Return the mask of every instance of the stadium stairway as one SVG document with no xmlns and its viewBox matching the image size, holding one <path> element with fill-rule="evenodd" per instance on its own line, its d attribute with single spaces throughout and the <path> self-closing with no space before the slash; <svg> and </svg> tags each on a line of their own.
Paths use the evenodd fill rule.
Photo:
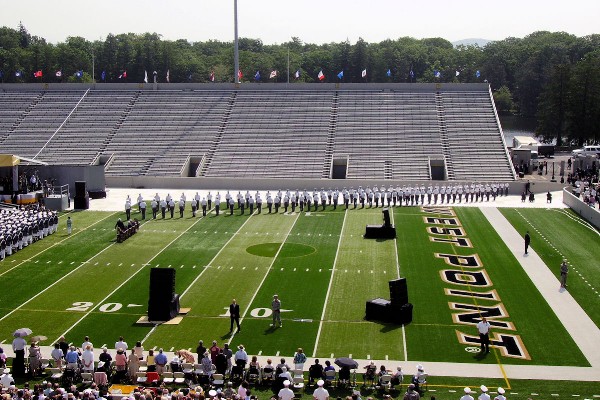
<svg viewBox="0 0 600 400">
<path fill-rule="evenodd" d="M 327 179 L 331 178 L 331 172 L 333 160 L 333 154 L 334 150 L 336 127 L 337 127 L 338 107 L 339 94 L 337 90 L 333 97 L 331 109 L 330 119 L 325 152 L 325 159 L 324 161 L 322 178 Z"/>
<path fill-rule="evenodd" d="M 223 114 L 221 122 L 216 136 L 212 142 L 210 147 L 203 160 L 202 166 L 201 167 L 200 176 L 205 176 L 207 172 L 216 151 L 218 147 L 222 140 L 223 135 L 227 127 L 229 119 L 232 113 L 237 97 L 237 92 L 232 92 L 228 101 L 226 110 Z"/>
<path fill-rule="evenodd" d="M 440 131 L 440 138 L 442 150 L 442 153 L 444 157 L 447 176 L 447 180 L 454 180 L 455 178 L 454 168 L 451 156 L 449 145 L 448 133 L 446 124 L 445 119 L 444 107 L 441 94 L 437 92 L 435 96 L 436 105 L 436 109 L 438 116 L 439 125 Z"/>
</svg>

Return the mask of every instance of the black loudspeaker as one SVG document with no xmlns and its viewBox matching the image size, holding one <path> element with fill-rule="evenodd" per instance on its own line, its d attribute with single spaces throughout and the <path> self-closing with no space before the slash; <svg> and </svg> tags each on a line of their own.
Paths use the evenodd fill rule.
<svg viewBox="0 0 600 400">
<path fill-rule="evenodd" d="M 382 298 L 377 298 L 366 302 L 366 313 L 365 320 L 374 320 L 387 321 L 391 320 L 392 316 L 392 309 L 390 301 Z"/>
<path fill-rule="evenodd" d="M 389 285 L 391 304 L 396 307 L 399 307 L 409 303 L 407 285 L 406 278 L 399 278 L 401 279 L 393 280 L 389 281 Z"/>
<path fill-rule="evenodd" d="M 391 227 L 391 222 L 388 208 L 384 208 L 382 211 L 384 222 L 384 227 L 389 228 Z"/>
<path fill-rule="evenodd" d="M 175 292 L 175 280 L 176 270 L 172 268 L 152 268 L 150 276 L 148 311 L 148 319 L 151 321 L 167 321 L 175 317 L 179 312 L 179 297 Z"/>
<path fill-rule="evenodd" d="M 86 181 L 76 181 L 75 184 L 75 197 L 85 197 L 87 193 L 86 186 Z"/>
<path fill-rule="evenodd" d="M 89 196 L 79 197 L 76 196 L 74 199 L 74 209 L 85 210 L 89 209 Z"/>
<path fill-rule="evenodd" d="M 405 325 L 411 323 L 413 318 L 413 306 L 411 303 L 409 303 L 402 305 L 399 310 L 399 314 L 395 316 L 398 318 L 396 321 L 397 322 Z"/>
<path fill-rule="evenodd" d="M 173 268 L 151 268 L 150 279 L 150 298 L 157 297 L 169 299 L 170 301 L 175 293 L 175 288 L 176 270 Z"/>
</svg>

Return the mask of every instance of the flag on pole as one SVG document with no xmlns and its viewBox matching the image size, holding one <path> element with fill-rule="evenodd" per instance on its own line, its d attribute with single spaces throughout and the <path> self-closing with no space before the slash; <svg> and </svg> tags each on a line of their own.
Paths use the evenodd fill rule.
<svg viewBox="0 0 600 400">
<path fill-rule="evenodd" d="M 63 71 L 59 70 L 55 72 L 55 76 L 59 78 L 63 77 L 62 76 L 62 72 Z"/>
<path fill-rule="evenodd" d="M 481 75 L 479 70 L 477 70 L 475 74 L 478 79 Z"/>
<path fill-rule="evenodd" d="M 255 81 L 260 81 L 261 78 L 259 70 L 258 72 L 257 70 L 254 77 Z"/>
<path fill-rule="evenodd" d="M 243 74 L 240 68 L 238 71 L 238 80 L 240 80 L 241 81 L 243 77 Z"/>
<path fill-rule="evenodd" d="M 295 74 L 295 79 L 299 79 L 300 77 L 300 70 L 297 70 Z"/>
<path fill-rule="evenodd" d="M 20 71 L 15 71 L 15 77 L 19 78 L 20 77 L 22 76 L 22 72 Z"/>
<path fill-rule="evenodd" d="M 434 70 L 434 77 L 436 78 L 440 78 L 441 76 L 441 72 L 438 70 Z"/>
<path fill-rule="evenodd" d="M 78 78 L 82 78 L 83 74 L 83 72 L 84 71 L 80 70 L 76 72 L 75 75 Z"/>
<path fill-rule="evenodd" d="M 409 73 L 410 78 L 413 79 L 415 76 L 414 71 L 413 73 L 412 67 Z"/>
<path fill-rule="evenodd" d="M 170 70 L 167 70 L 166 75 L 166 82 L 169 83 L 170 83 Z"/>
<path fill-rule="evenodd" d="M 321 82 L 322 81 L 325 79 L 325 75 L 324 75 L 322 70 L 320 70 L 320 72 L 318 74 L 318 78 Z"/>
<path fill-rule="evenodd" d="M 3 79 L 4 77 L 4 71 L 0 70 L 0 79 Z"/>
<path fill-rule="evenodd" d="M 146 70 L 145 69 L 144 82 L 147 83 L 148 83 L 148 75 Z"/>
<path fill-rule="evenodd" d="M 460 71 L 456 70 L 456 76 L 458 77 L 460 75 Z"/>
<path fill-rule="evenodd" d="M 37 70 L 39 71 L 34 72 L 34 74 L 33 74 L 35 78 L 41 78 L 43 75 L 41 70 Z"/>
<path fill-rule="evenodd" d="M 386 73 L 387 76 L 389 77 L 393 76 L 392 75 L 391 69 L 388 69 Z"/>
<path fill-rule="evenodd" d="M 342 71 L 340 71 L 337 75 L 337 76 L 340 80 L 343 79 L 344 73 L 343 69 Z"/>
<path fill-rule="evenodd" d="M 361 74 L 362 78 L 366 78 L 367 74 L 367 69 L 364 69 Z"/>
<path fill-rule="evenodd" d="M 104 81 L 106 80 L 106 71 L 103 70 L 101 74 L 101 80 Z"/>
<path fill-rule="evenodd" d="M 118 79 L 122 79 L 127 78 L 127 71 L 122 72 L 119 76 Z"/>
<path fill-rule="evenodd" d="M 273 78 L 277 77 L 278 73 L 276 70 L 272 70 L 274 71 L 271 71 L 269 78 L 269 79 L 273 79 Z"/>
<path fill-rule="evenodd" d="M 214 71 L 210 73 L 209 80 L 212 82 L 216 81 L 215 80 L 215 75 Z"/>
</svg>

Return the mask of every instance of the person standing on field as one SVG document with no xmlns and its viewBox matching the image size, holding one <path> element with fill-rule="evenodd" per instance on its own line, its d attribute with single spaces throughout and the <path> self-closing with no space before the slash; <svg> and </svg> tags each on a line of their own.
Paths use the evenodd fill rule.
<svg viewBox="0 0 600 400">
<path fill-rule="evenodd" d="M 563 262 L 561 263 L 560 270 L 560 278 L 561 288 L 566 288 L 567 286 L 566 281 L 567 283 L 567 278 L 569 267 L 568 269 L 568 264 L 566 259 L 563 259 Z"/>
<path fill-rule="evenodd" d="M 271 305 L 272 310 L 273 322 L 271 326 L 276 328 L 276 324 L 279 323 L 279 327 L 282 327 L 281 317 L 280 316 L 281 306 L 281 302 L 277 295 L 273 295 L 272 307 Z"/>
<path fill-rule="evenodd" d="M 66 223 L 67 229 L 67 234 L 70 235 L 72 231 L 72 221 L 70 217 L 70 215 L 67 219 Z"/>
</svg>

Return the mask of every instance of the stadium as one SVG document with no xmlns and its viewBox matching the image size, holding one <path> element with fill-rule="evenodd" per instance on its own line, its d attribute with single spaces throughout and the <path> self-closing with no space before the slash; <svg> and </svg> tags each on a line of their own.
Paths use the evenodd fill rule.
<svg viewBox="0 0 600 400">
<path fill-rule="evenodd" d="M 27 79 L 0 45 L 0 283 L 0 400 L 54 397 L 76 400 L 161 399 L 329 399 L 430 399 L 497 400 L 561 397 L 600 398 L 599 210 L 598 155 L 570 153 L 576 134 L 564 148 L 558 133 L 556 147 L 515 137 L 511 148 L 502 125 L 499 96 L 472 60 L 440 72 L 439 62 L 425 61 L 405 65 L 395 68 L 375 70 L 368 80 L 366 66 L 354 61 L 346 81 L 331 60 L 326 79 L 308 50 L 299 52 L 307 78 L 290 83 L 290 52 L 287 48 L 287 83 L 271 63 L 272 76 L 241 81 L 236 18 L 233 67 L 198 65 L 194 74 L 165 67 L 166 82 L 138 65 L 129 72 L 114 60 L 107 75 L 93 64 L 91 77 L 79 65 L 73 77 L 47 64 Z M 571 82 L 585 81 L 587 56 L 580 59 Z M 539 102 L 554 113 L 548 93 L 539 90 Z M 20 25 L 24 48 L 37 41 Z M 116 54 L 96 54 L 105 64 L 123 49 L 124 37 Z M 556 113 L 570 121 L 580 116 L 562 109 Z M 30 385 L 45 394 L 36 396 L 27 389 Z M 335 366 L 327 373 L 320 367 L 327 362 Z M 324 384 L 330 394 L 317 393 Z M 530 82 L 514 79 L 523 88 Z"/>
<path fill-rule="evenodd" d="M 599 361 L 594 347 L 598 342 L 597 264 L 585 261 L 597 259 L 598 230 L 560 202 L 520 206 L 519 195 L 526 183 L 515 176 L 488 85 L 299 85 L 279 88 L 233 85 L 136 85 L 132 87 L 97 85 L 4 86 L 1 97 L 3 117 L 2 152 L 23 157 L 22 169 L 36 168 L 41 176 L 56 173 L 57 186 L 88 178 L 91 192 L 108 194 L 106 198 L 90 200 L 91 211 L 61 213 L 58 232 L 15 253 L 1 263 L 5 286 L 23 289 L 3 291 L 1 338 L 9 344 L 14 331 L 24 325 L 49 339 L 44 348 L 63 336 L 76 345 L 88 334 L 96 345 L 108 346 L 121 335 L 130 341 L 141 341 L 146 349 L 194 350 L 199 339 L 240 345 L 262 358 L 292 357 L 298 347 L 320 360 L 351 356 L 359 361 L 359 381 L 363 364 L 403 365 L 406 384 L 416 364 L 426 365 L 431 394 L 463 379 L 509 388 L 512 379 L 596 380 Z M 232 214 L 224 203 L 218 216 L 210 206 L 206 216 L 191 216 L 190 203 L 198 191 L 203 196 L 261 192 L 266 201 L 268 191 L 313 192 L 317 208 L 269 213 L 243 212 L 237 203 Z M 149 203 L 156 193 L 178 196 L 181 190 L 186 198 L 184 216 L 142 219 L 134 202 L 132 217 L 140 220 L 139 233 L 120 244 L 115 241 L 114 222 L 125 217 L 125 198 L 141 196 Z M 176 291 L 185 310 L 176 324 L 139 323 L 146 313 L 151 268 L 176 269 Z M 411 323 L 400 324 L 365 320 L 365 301 L 388 297 L 388 281 L 406 277 L 409 299 L 414 309 Z M 364 239 L 364 225 L 380 223 L 385 197 L 398 233 L 394 240 Z M 372 202 L 344 205 L 345 189 L 373 188 L 382 192 L 381 204 Z M 481 314 L 492 320 L 492 354 L 481 355 L 475 326 Z M 233 297 L 242 305 L 242 331 L 229 333 L 227 307 Z M 284 329 L 270 327 L 270 299 L 275 292 L 282 300 Z M 557 291 L 560 259 L 565 258 L 571 267 L 569 291 Z M 550 191 L 563 198 L 575 197 L 551 182 L 535 181 L 533 188 L 537 193 Z M 413 202 L 409 189 L 448 186 L 447 200 L 418 192 Z M 336 209 L 326 198 L 322 208 L 316 199 L 333 189 L 342 196 Z M 535 236 L 529 256 L 523 256 L 523 234 L 528 229 Z M 65 217 L 71 215 L 75 228 L 71 236 L 65 233 Z M 450 187 L 464 187 L 466 199 L 451 196 Z M 475 200 L 466 193 L 474 182 L 481 191 Z M 409 203 L 394 191 L 407 193 Z"/>
</svg>

